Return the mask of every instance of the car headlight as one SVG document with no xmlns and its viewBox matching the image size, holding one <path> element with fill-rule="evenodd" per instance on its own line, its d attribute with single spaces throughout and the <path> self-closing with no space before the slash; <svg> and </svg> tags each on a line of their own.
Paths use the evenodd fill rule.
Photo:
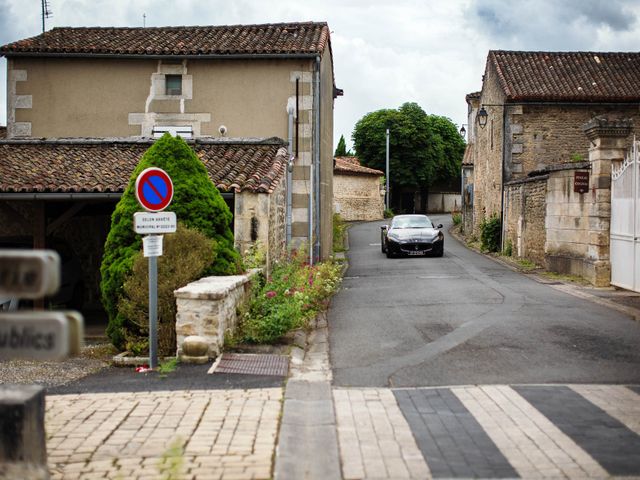
<svg viewBox="0 0 640 480">
<path fill-rule="evenodd" d="M 396 234 L 392 232 L 390 233 L 388 233 L 387 237 L 389 240 L 396 241 L 396 242 L 399 241 L 399 236 Z"/>
</svg>

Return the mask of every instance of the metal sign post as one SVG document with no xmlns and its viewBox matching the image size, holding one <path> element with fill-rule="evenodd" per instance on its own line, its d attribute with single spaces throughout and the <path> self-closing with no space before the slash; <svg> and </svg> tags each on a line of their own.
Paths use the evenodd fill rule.
<svg viewBox="0 0 640 480">
<path fill-rule="evenodd" d="M 176 231 L 177 223 L 175 212 L 162 212 L 171 202 L 173 195 L 173 185 L 171 179 L 165 171 L 156 167 L 146 169 L 137 176 L 135 190 L 137 199 L 141 206 L 151 213 L 138 212 L 134 214 L 134 230 L 140 234 L 149 234 L 143 238 L 143 255 L 149 258 L 148 264 L 149 308 L 149 367 L 154 370 L 158 365 L 158 341 L 157 337 L 158 330 L 157 307 L 158 299 L 157 290 L 158 276 L 157 257 L 162 255 L 162 244 L 163 236 L 158 233 L 172 233 Z"/>
<path fill-rule="evenodd" d="M 157 256 L 150 256 L 149 259 L 149 342 L 150 368 L 154 369 L 158 366 L 157 341 L 157 333 L 158 329 L 157 318 Z"/>
</svg>

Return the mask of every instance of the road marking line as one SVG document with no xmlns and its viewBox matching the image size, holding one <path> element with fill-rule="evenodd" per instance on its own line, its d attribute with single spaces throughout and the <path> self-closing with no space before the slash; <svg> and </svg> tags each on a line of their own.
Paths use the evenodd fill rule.
<svg viewBox="0 0 640 480">
<path fill-rule="evenodd" d="M 624 386 L 608 385 L 574 385 L 569 387 L 608 414 L 622 423 L 631 430 L 640 436 L 640 396 L 631 390 Z"/>
<path fill-rule="evenodd" d="M 473 415 L 494 442 L 521 476 L 526 478 L 532 476 L 582 478 L 593 477 L 602 478 L 608 477 L 608 473 L 570 438 L 518 394 L 508 386 L 485 386 L 475 387 L 451 388 L 453 392 Z"/>
</svg>

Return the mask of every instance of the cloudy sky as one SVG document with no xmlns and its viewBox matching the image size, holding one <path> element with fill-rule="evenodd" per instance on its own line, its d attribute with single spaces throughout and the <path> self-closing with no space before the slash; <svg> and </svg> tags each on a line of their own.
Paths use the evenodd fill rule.
<svg viewBox="0 0 640 480">
<path fill-rule="evenodd" d="M 47 29 L 58 26 L 142 26 L 144 13 L 147 26 L 248 24 L 296 21 L 327 21 L 330 27 L 337 87 L 344 89 L 344 97 L 337 98 L 335 106 L 335 144 L 342 133 L 349 143 L 354 124 L 366 113 L 383 108 L 396 108 L 406 101 L 418 102 L 428 113 L 447 116 L 459 126 L 466 121 L 465 94 L 480 89 L 487 53 L 489 49 L 564 51 L 571 50 L 607 51 L 640 51 L 640 2 L 635 0 L 324 0 L 320 2 L 303 0 L 49 0 L 53 17 L 47 21 Z M 41 33 L 41 0 L 0 0 L 0 45 Z M 6 124 L 6 60 L 0 59 L 0 125 Z"/>
</svg>

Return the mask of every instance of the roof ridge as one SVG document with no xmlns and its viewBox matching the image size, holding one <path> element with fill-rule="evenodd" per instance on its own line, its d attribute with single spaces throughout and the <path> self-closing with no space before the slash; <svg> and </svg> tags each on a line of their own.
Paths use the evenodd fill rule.
<svg viewBox="0 0 640 480">
<path fill-rule="evenodd" d="M 282 22 L 274 23 L 252 24 L 207 25 L 172 25 L 149 27 L 110 26 L 109 27 L 97 26 L 82 26 L 78 27 L 72 26 L 58 26 L 44 32 L 44 34 L 57 30 L 71 29 L 76 30 L 150 30 L 183 29 L 199 29 L 222 28 L 235 28 L 239 27 L 246 28 L 255 28 L 272 27 L 318 25 L 328 26 L 328 22 L 301 21 L 303 22 Z M 41 36 L 41 34 L 35 36 Z"/>
</svg>

